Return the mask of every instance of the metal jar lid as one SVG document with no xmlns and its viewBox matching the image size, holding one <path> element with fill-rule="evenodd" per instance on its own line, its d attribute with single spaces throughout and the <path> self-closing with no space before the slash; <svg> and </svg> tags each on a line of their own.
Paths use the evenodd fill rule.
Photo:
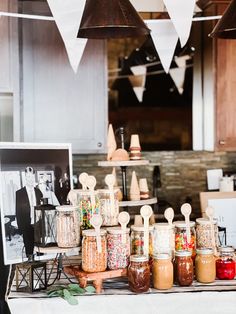
<svg viewBox="0 0 236 314">
<path fill-rule="evenodd" d="M 167 253 L 163 253 L 159 254 L 153 254 L 153 258 L 156 260 L 170 260 L 171 258 L 171 256 Z"/>
<path fill-rule="evenodd" d="M 191 251 L 184 250 L 182 251 L 175 251 L 175 256 L 180 257 L 189 257 L 193 254 L 192 253 Z"/>
<path fill-rule="evenodd" d="M 210 225 L 210 223 L 211 223 L 209 219 L 205 218 L 197 218 L 196 221 L 197 224 L 206 225 Z M 213 219 L 213 224 L 217 224 L 217 220 L 215 219 Z"/>
<path fill-rule="evenodd" d="M 234 247 L 230 246 L 222 246 L 224 247 L 219 247 L 220 254 L 221 253 L 234 253 L 235 250 Z"/>
<path fill-rule="evenodd" d="M 123 233 L 123 229 L 122 231 L 121 227 L 108 227 L 107 229 L 106 227 L 106 231 L 110 234 L 121 234 Z M 126 234 L 130 232 L 130 228 L 126 228 L 125 232 Z"/>
<path fill-rule="evenodd" d="M 145 230 L 144 226 L 142 225 L 143 226 L 138 226 L 132 225 L 131 227 L 131 231 L 135 231 L 144 232 Z M 154 226 L 149 226 L 149 231 L 153 231 L 154 230 Z"/>
<path fill-rule="evenodd" d="M 196 252 L 198 255 L 213 255 L 213 253 L 214 253 L 212 248 L 208 248 L 204 249 L 197 249 Z"/>
<path fill-rule="evenodd" d="M 92 236 L 96 236 L 98 235 L 95 230 L 96 229 L 89 229 L 87 230 L 83 230 L 82 233 L 83 236 L 89 236 L 87 237 Z M 101 229 L 100 230 L 100 234 L 101 236 L 106 235 L 107 232 L 105 231 L 107 230 Z"/>
<path fill-rule="evenodd" d="M 155 223 L 154 225 L 154 229 L 158 230 L 159 229 L 173 229 L 174 226 L 167 223 Z"/>
<path fill-rule="evenodd" d="M 176 221 L 172 223 L 174 224 L 174 226 L 178 228 L 186 228 L 186 224 L 185 221 Z M 195 226 L 195 222 L 194 221 L 190 221 L 189 225 L 191 226 L 189 227 L 194 227 Z"/>
<path fill-rule="evenodd" d="M 133 262 L 148 262 L 149 260 L 149 258 L 145 255 L 131 255 L 130 257 L 130 261 Z"/>
</svg>

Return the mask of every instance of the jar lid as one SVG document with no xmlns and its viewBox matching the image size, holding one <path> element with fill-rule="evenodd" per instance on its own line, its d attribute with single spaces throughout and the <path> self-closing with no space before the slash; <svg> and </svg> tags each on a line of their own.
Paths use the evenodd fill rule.
<svg viewBox="0 0 236 314">
<path fill-rule="evenodd" d="M 146 262 L 150 259 L 145 255 L 131 255 L 130 257 L 130 261 L 133 262 Z"/>
<path fill-rule="evenodd" d="M 174 226 L 181 228 L 186 228 L 186 222 L 184 221 L 176 221 L 172 223 L 174 224 Z M 189 225 L 191 226 L 189 227 L 194 227 L 195 226 L 195 222 L 194 221 L 190 221 Z"/>
<path fill-rule="evenodd" d="M 106 194 L 110 195 L 111 194 L 111 190 L 107 189 L 99 189 L 95 191 L 99 192 L 97 193 L 100 194 Z M 114 195 L 115 194 L 119 191 L 119 188 L 114 188 L 113 191 Z"/>
<path fill-rule="evenodd" d="M 78 197 L 83 196 L 90 196 L 91 195 L 91 191 L 87 190 L 81 190 L 83 189 L 77 191 L 79 192 L 77 193 Z M 96 195 L 99 193 L 97 192 L 99 191 L 95 190 L 92 192 Z"/>
<path fill-rule="evenodd" d="M 78 208 L 77 206 L 69 205 L 60 205 L 62 206 L 58 206 L 57 205 L 56 210 L 60 212 L 65 212 L 74 211 L 78 209 Z"/>
<path fill-rule="evenodd" d="M 197 249 L 196 252 L 198 255 L 212 255 L 213 253 L 213 249 L 211 248 L 208 248 L 204 249 Z"/>
<path fill-rule="evenodd" d="M 154 229 L 173 229 L 174 226 L 172 225 L 167 224 L 169 223 L 155 223 L 154 225 Z"/>
<path fill-rule="evenodd" d="M 196 223 L 204 225 L 210 225 L 210 220 L 206 218 L 197 218 L 196 221 Z M 217 224 L 217 220 L 215 219 L 213 219 L 213 224 Z"/>
<path fill-rule="evenodd" d="M 82 233 L 83 236 L 97 236 L 97 234 L 95 230 L 96 229 L 90 229 L 86 230 L 83 230 Z M 100 235 L 102 236 L 106 234 L 107 233 L 106 230 L 102 229 L 100 229 Z"/>
<path fill-rule="evenodd" d="M 157 260 L 164 260 L 171 259 L 171 256 L 170 255 L 166 253 L 161 253 L 163 254 L 153 254 L 153 258 Z"/>
<path fill-rule="evenodd" d="M 192 254 L 192 252 L 190 251 L 184 250 L 186 251 L 175 251 L 175 256 L 181 257 L 185 257 L 193 255 Z"/>
<path fill-rule="evenodd" d="M 106 231 L 110 234 L 121 234 L 123 233 L 123 229 L 122 231 L 121 227 L 108 227 L 110 228 L 106 228 Z M 130 228 L 126 228 L 125 233 L 129 233 L 130 232 Z"/>
<path fill-rule="evenodd" d="M 143 225 L 142 226 L 138 226 L 132 225 L 131 228 L 131 230 L 136 231 L 143 231 L 143 233 L 145 229 Z M 154 230 L 154 226 L 152 225 L 150 226 L 149 227 L 149 231 L 153 231 Z"/>
<path fill-rule="evenodd" d="M 224 247 L 219 247 L 219 251 L 222 253 L 233 253 L 235 251 L 234 248 L 235 247 L 229 246 L 222 246 Z"/>
</svg>

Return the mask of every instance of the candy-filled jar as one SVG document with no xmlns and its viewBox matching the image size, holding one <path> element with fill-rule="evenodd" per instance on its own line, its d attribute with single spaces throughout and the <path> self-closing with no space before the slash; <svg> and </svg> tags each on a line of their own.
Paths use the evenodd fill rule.
<svg viewBox="0 0 236 314">
<path fill-rule="evenodd" d="M 101 272 L 106 270 L 107 266 L 107 248 L 106 231 L 104 230 L 100 230 L 101 250 L 99 251 L 97 234 L 94 229 L 92 230 L 93 229 L 89 230 L 84 230 L 82 233 L 83 237 L 82 244 L 82 269 L 87 272 Z"/>
<path fill-rule="evenodd" d="M 153 258 L 152 275 L 154 288 L 157 289 L 163 290 L 170 289 L 173 285 L 173 270 L 172 257 L 168 254 L 159 254 L 155 255 L 154 253 Z"/>
<path fill-rule="evenodd" d="M 197 281 L 203 283 L 209 283 L 214 282 L 216 275 L 216 266 L 214 253 L 213 249 L 209 248 L 210 249 L 197 249 L 197 255 L 195 261 L 195 272 Z"/>
<path fill-rule="evenodd" d="M 193 271 L 193 262 L 190 251 L 176 251 L 175 254 L 174 268 L 175 278 L 176 283 L 181 286 L 188 286 L 192 285 L 194 272 Z"/>
<path fill-rule="evenodd" d="M 80 241 L 80 234 L 78 208 L 74 206 L 68 205 L 64 205 L 60 206 L 57 206 L 56 209 L 57 215 L 56 219 L 57 233 L 57 241 L 58 247 L 66 248 L 70 248 L 78 246 Z"/>
<path fill-rule="evenodd" d="M 174 227 L 170 225 L 167 223 L 156 223 L 155 225 L 154 223 L 153 242 L 153 254 L 169 254 L 173 256 L 174 255 L 175 245 L 175 240 Z"/>
<path fill-rule="evenodd" d="M 186 225 L 185 221 L 176 221 L 175 223 L 174 221 L 175 231 L 175 250 L 178 251 L 188 250 L 189 251 L 192 253 L 192 257 L 195 257 L 196 251 L 196 237 L 195 226 L 195 222 L 191 221 L 190 222 L 190 242 L 187 241 L 187 238 Z"/>
<path fill-rule="evenodd" d="M 235 261 L 234 248 L 232 247 L 220 247 L 219 250 L 220 251 L 220 255 L 218 259 L 216 261 L 216 277 L 219 279 L 223 279 L 230 280 L 234 279 L 235 275 Z"/>
<path fill-rule="evenodd" d="M 129 263 L 130 251 L 130 238 L 129 233 L 130 229 L 126 228 L 125 232 L 119 227 L 114 227 L 110 228 L 107 228 L 107 250 L 108 258 L 107 262 L 108 268 L 113 270 L 116 269 L 122 269 L 128 267 Z"/>
<path fill-rule="evenodd" d="M 130 264 L 128 267 L 128 280 L 129 286 L 131 291 L 138 293 L 146 292 L 149 290 L 150 286 L 150 271 L 149 260 L 147 256 L 143 255 L 131 255 L 130 258 Z"/>
<path fill-rule="evenodd" d="M 215 219 L 213 222 L 213 227 L 214 233 L 212 233 L 212 230 L 211 225 L 209 219 L 205 218 L 199 218 L 197 219 L 196 220 L 196 245 L 197 249 L 216 248 L 218 247 L 218 227 L 217 222 Z"/>
<path fill-rule="evenodd" d="M 119 190 L 117 189 L 113 189 L 115 190 L 111 191 L 108 189 L 101 189 L 99 190 L 98 191 L 98 195 L 100 202 L 100 213 L 102 217 L 103 221 L 102 225 L 105 226 L 114 226 L 118 225 L 119 205 L 119 199 L 118 201 L 119 195 Z"/>
<path fill-rule="evenodd" d="M 131 254 L 134 255 L 143 255 L 144 253 L 144 226 L 136 226 L 132 225 L 131 228 Z M 153 226 L 149 226 L 149 256 L 151 257 L 153 253 L 153 232 L 154 228 Z"/>
<path fill-rule="evenodd" d="M 78 194 L 78 205 L 80 216 L 80 224 L 82 229 L 87 229 L 92 228 L 90 220 L 91 220 L 93 214 L 100 214 L 100 203 L 97 191 L 93 191 L 93 197 L 90 191 L 86 190 L 80 190 Z"/>
</svg>

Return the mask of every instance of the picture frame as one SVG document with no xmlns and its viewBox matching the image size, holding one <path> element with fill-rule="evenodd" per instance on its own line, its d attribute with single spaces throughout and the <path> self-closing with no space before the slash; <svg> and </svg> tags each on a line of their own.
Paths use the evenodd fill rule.
<svg viewBox="0 0 236 314">
<path fill-rule="evenodd" d="M 225 235 L 225 239 L 224 244 L 227 245 L 232 246 L 236 248 L 236 192 L 200 192 L 200 201 L 202 216 L 206 218 L 206 207 L 211 206 L 214 210 L 214 217 L 217 221 L 219 229 L 224 231 Z"/>
<path fill-rule="evenodd" d="M 34 206 L 39 205 L 39 198 L 48 198 L 48 202 L 54 206 L 67 204 L 67 195 L 69 191 L 73 186 L 72 179 L 72 155 L 71 144 L 49 143 L 0 143 L 0 205 L 4 260 L 5 264 L 14 264 L 23 262 L 28 260 L 28 255 L 27 250 L 29 237 L 25 230 L 25 220 L 29 225 L 34 226 Z M 28 175 L 31 172 L 32 186 L 33 187 L 29 188 Z M 25 196 L 20 199 L 20 195 Z M 54 197 L 50 198 L 51 194 Z"/>
</svg>

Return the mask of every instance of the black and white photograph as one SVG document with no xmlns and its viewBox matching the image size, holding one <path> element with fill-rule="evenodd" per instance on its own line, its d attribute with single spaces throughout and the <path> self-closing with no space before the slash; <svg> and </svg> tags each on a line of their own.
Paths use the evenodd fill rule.
<svg viewBox="0 0 236 314">
<path fill-rule="evenodd" d="M 67 195 L 71 188 L 71 148 L 69 144 L 16 144 L 6 144 L 2 143 L 0 146 L 1 166 L 0 170 L 1 186 L 0 190 L 1 210 L 1 221 L 3 233 L 3 243 L 5 264 L 11 264 L 33 260 L 35 253 L 35 231 L 39 220 L 35 214 L 35 207 L 40 205 L 42 202 L 55 206 L 67 204 Z"/>
</svg>

